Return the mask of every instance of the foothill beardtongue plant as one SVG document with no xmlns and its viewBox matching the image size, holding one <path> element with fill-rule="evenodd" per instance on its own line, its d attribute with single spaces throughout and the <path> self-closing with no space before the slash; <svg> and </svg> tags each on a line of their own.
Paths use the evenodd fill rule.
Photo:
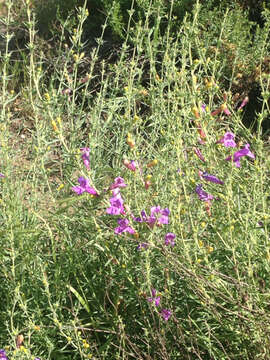
<svg viewBox="0 0 270 360">
<path fill-rule="evenodd" d="M 157 296 L 157 291 L 156 289 L 152 289 L 151 291 L 152 297 L 148 298 L 147 301 L 151 303 L 152 302 L 156 305 L 154 306 L 159 306 L 161 297 L 159 296 Z"/>
</svg>

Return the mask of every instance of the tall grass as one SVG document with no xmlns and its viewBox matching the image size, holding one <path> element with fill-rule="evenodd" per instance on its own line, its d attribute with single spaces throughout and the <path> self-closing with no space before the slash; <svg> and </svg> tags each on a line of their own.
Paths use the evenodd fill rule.
<svg viewBox="0 0 270 360">
<path fill-rule="evenodd" d="M 1 166 L 1 238 L 0 259 L 1 269 L 0 344 L 10 359 L 215 359 L 269 359 L 269 260 L 269 146 L 263 127 L 269 115 L 269 70 L 265 68 L 269 54 L 269 12 L 265 11 L 266 24 L 253 35 L 248 32 L 252 26 L 239 7 L 220 13 L 216 8 L 211 15 L 211 23 L 205 8 L 197 3 L 190 15 L 185 17 L 177 33 L 173 32 L 174 20 L 172 10 L 167 15 L 150 6 L 143 22 L 133 23 L 131 10 L 125 38 L 120 46 L 110 44 L 104 38 L 107 22 L 103 25 L 101 37 L 88 44 L 83 29 L 88 16 L 86 5 L 76 10 L 76 14 L 58 23 L 53 42 L 41 40 L 37 32 L 35 14 L 29 0 L 25 4 L 25 46 L 18 55 L 9 45 L 12 40 L 14 24 L 13 2 L 9 1 L 5 20 L 5 45 L 0 64 L 1 128 L 0 136 Z M 262 87 L 261 109 L 253 119 L 253 129 L 246 128 L 241 121 L 245 112 L 244 100 L 248 93 L 248 75 Z M 244 148 L 249 143 L 251 154 L 240 158 L 240 168 L 233 154 Z M 78 195 L 79 177 L 87 178 L 92 189 L 81 187 L 82 194 Z M 127 186 L 119 188 L 121 196 L 112 187 L 119 176 Z M 235 147 L 227 146 L 225 133 L 235 134 Z M 168 25 L 164 32 L 164 15 Z"/>
</svg>

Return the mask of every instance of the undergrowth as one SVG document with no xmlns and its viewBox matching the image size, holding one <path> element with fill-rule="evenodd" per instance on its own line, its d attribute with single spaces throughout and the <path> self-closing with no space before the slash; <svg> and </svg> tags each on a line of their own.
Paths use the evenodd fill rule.
<svg viewBox="0 0 270 360">
<path fill-rule="evenodd" d="M 53 38 L 47 41 L 38 35 L 35 8 L 29 1 L 25 3 L 24 41 L 19 50 L 14 50 L 14 6 L 9 0 L 5 17 L 4 45 L 1 49 L 1 130 L 0 134 L 1 168 L 0 189 L 1 193 L 0 306 L 0 343 L 3 359 L 245 359 L 269 359 L 270 252 L 269 241 L 269 145 L 267 132 L 269 117 L 269 11 L 264 11 L 265 25 L 255 30 L 244 9 L 238 6 L 210 10 L 197 2 L 191 12 L 185 16 L 175 33 L 173 2 L 167 13 L 153 1 L 144 13 L 144 21 L 134 20 L 130 11 L 122 42 L 109 42 L 105 32 L 111 19 L 106 19 L 100 37 L 87 41 L 84 28 L 88 18 L 87 2 L 64 19 L 60 17 L 51 32 Z M 249 103 L 256 100 L 249 99 L 254 82 L 260 90 L 260 105 L 257 113 L 251 113 L 247 128 L 242 121 Z"/>
</svg>

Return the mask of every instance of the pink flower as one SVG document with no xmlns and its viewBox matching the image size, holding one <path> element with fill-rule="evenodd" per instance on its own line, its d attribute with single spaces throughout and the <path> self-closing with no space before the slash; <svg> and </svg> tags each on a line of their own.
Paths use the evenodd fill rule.
<svg viewBox="0 0 270 360">
<path fill-rule="evenodd" d="M 128 169 L 132 171 L 136 171 L 137 165 L 136 161 L 132 160 L 130 161 L 126 159 L 123 162 L 123 163 Z"/>
<path fill-rule="evenodd" d="M 80 150 L 82 154 L 82 156 L 81 157 L 87 170 L 90 170 L 90 157 L 89 159 L 90 152 L 90 148 L 86 147 L 82 148 Z"/>
<path fill-rule="evenodd" d="M 239 111 L 241 109 L 248 103 L 249 99 L 248 97 L 245 97 L 238 109 Z"/>
</svg>

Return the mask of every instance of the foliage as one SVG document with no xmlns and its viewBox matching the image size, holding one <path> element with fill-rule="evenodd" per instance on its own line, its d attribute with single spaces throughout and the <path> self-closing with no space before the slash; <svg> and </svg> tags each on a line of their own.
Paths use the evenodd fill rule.
<svg viewBox="0 0 270 360">
<path fill-rule="evenodd" d="M 1 51 L 0 76 L 1 167 L 0 184 L 1 207 L 0 292 L 0 348 L 4 348 L 9 359 L 216 359 L 270 359 L 269 329 L 270 259 L 269 236 L 269 149 L 267 126 L 269 107 L 269 11 L 264 11 L 265 24 L 255 29 L 246 12 L 237 4 L 226 7 L 197 3 L 189 14 L 185 14 L 177 1 L 169 3 L 159 0 L 146 7 L 145 0 L 134 3 L 135 13 L 127 12 L 131 2 L 115 2 L 112 10 L 106 1 L 101 2 L 104 10 L 112 13 L 100 30 L 101 36 L 92 41 L 86 38 L 91 11 L 81 3 L 69 13 L 72 3 L 65 2 L 55 23 L 51 12 L 51 41 L 45 41 L 37 32 L 38 3 L 27 2 L 25 8 L 9 1 L 5 21 L 6 27 L 5 42 L 10 43 L 16 14 L 21 8 L 27 45 L 18 52 L 5 45 Z M 251 116 L 254 127 L 245 127 L 242 121 L 249 103 L 247 99 L 253 81 L 261 88 L 261 102 L 257 112 Z M 109 23 L 121 45 L 113 42 L 106 32 Z"/>
</svg>

